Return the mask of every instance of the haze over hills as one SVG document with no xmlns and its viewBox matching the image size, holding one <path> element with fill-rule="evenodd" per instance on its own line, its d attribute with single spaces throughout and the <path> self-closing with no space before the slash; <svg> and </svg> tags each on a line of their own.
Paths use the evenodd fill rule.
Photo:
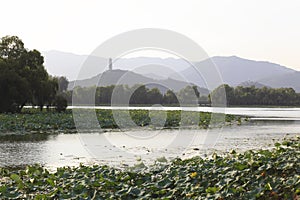
<svg viewBox="0 0 300 200">
<path fill-rule="evenodd" d="M 218 56 L 196 63 L 202 70 L 210 71 L 209 67 L 212 61 L 217 67 L 224 83 L 234 86 L 253 83 L 260 86 L 264 85 L 270 87 L 276 88 L 281 87 L 291 87 L 300 93 L 300 72 L 294 70 L 277 64 L 264 61 L 258 61 L 250 60 L 233 56 L 227 57 Z M 112 76 L 120 77 L 125 74 L 131 78 L 127 81 L 129 85 L 136 81 L 139 83 L 152 82 L 158 82 L 162 84 L 174 84 L 174 88 L 188 84 L 183 84 L 183 82 L 187 82 L 197 85 L 204 88 L 208 88 L 204 78 L 199 78 L 199 73 L 184 60 L 172 58 L 165 58 L 139 57 L 137 58 L 124 58 L 117 60 L 114 64 L 114 69 L 123 69 L 121 70 L 113 70 L 108 77 L 106 82 L 108 83 L 112 80 L 117 79 Z M 75 80 L 82 65 L 89 56 L 83 55 L 79 55 L 56 51 L 44 52 L 45 60 L 45 65 L 49 73 L 55 75 L 64 75 L 70 80 Z M 98 66 L 107 66 L 107 59 L 95 57 L 89 57 L 87 64 L 89 68 L 85 74 L 78 79 L 87 79 L 85 83 L 81 82 L 83 85 L 93 81 L 93 79 L 98 79 L 101 73 L 106 70 Z M 144 66 L 137 69 L 133 68 L 144 65 Z M 127 70 L 131 71 L 131 73 L 125 72 Z M 112 84 L 117 81 L 111 81 Z M 181 76 L 185 77 L 184 81 Z M 215 88 L 217 85 L 213 85 Z"/>
<path fill-rule="evenodd" d="M 168 89 L 172 89 L 173 91 L 177 92 L 182 89 L 189 85 L 194 85 L 187 82 L 185 82 L 168 78 L 166 79 L 156 80 L 152 78 L 146 77 L 140 74 L 135 73 L 131 71 L 123 70 L 115 69 L 117 70 L 108 70 L 89 79 L 73 81 L 69 82 L 69 90 L 72 90 L 76 86 L 87 87 L 96 85 L 100 86 L 119 85 L 127 85 L 131 87 L 136 84 L 142 84 L 146 85 L 150 89 L 155 87 L 159 89 L 164 94 Z M 198 87 L 198 91 L 199 91 L 201 95 L 208 95 L 209 93 L 208 89 Z"/>
<path fill-rule="evenodd" d="M 255 81 L 259 82 L 259 80 L 263 79 L 267 79 L 276 76 L 288 73 L 294 72 L 295 70 L 282 66 L 278 64 L 272 63 L 265 61 L 257 61 L 236 57 L 238 56 L 222 57 L 218 56 L 212 58 L 213 62 L 217 65 L 219 69 L 224 81 L 231 85 L 236 85 L 242 82 L 247 81 Z"/>
<path fill-rule="evenodd" d="M 236 86 L 242 83 L 247 81 L 258 82 L 258 83 L 262 80 L 268 80 L 280 75 L 282 75 L 295 72 L 295 70 L 290 69 L 277 64 L 272 63 L 263 61 L 257 61 L 249 60 L 241 58 L 235 56 L 225 57 L 218 56 L 210 58 L 212 60 L 205 60 L 196 64 L 204 68 L 206 67 L 207 63 L 212 62 L 216 65 L 219 71 L 224 83 L 228 84 L 232 86 Z M 197 85 L 204 87 L 205 85 L 205 78 L 199 79 L 197 72 L 194 68 L 190 67 L 190 68 L 184 70 L 179 73 L 183 75 L 188 78 L 188 80 Z M 266 81 L 263 83 L 269 86 L 272 87 L 274 86 Z M 171 77 L 176 79 L 178 74 L 173 74 Z M 281 85 L 278 82 L 277 85 Z"/>
<path fill-rule="evenodd" d="M 263 84 L 270 85 L 275 88 L 282 87 L 290 87 L 294 88 L 297 92 L 300 92 L 300 73 L 299 71 L 295 71 L 293 72 L 292 72 L 276 76 L 259 80 L 259 82 Z"/>
<path fill-rule="evenodd" d="M 90 78 L 104 71 L 103 66 L 106 66 L 108 63 L 108 58 L 102 58 L 93 56 L 83 55 L 76 55 L 76 54 L 52 50 L 43 52 L 45 59 L 45 64 L 46 68 L 50 74 L 58 76 L 66 76 L 70 80 L 74 80 L 78 79 L 78 74 L 81 68 L 88 65 L 89 69 L 80 79 Z M 129 70 L 139 73 L 151 78 L 160 79 L 168 78 L 172 73 L 181 71 L 191 66 L 181 59 L 169 58 L 161 59 L 163 58 L 147 57 L 138 57 L 136 58 L 124 58 L 114 61 L 113 65 L 114 69 Z M 161 70 L 161 66 L 165 66 L 166 70 Z"/>
<path fill-rule="evenodd" d="M 241 83 L 237 86 L 249 87 L 254 86 L 257 88 L 269 87 L 269 86 L 262 84 L 258 82 L 250 81 L 246 81 Z"/>
</svg>

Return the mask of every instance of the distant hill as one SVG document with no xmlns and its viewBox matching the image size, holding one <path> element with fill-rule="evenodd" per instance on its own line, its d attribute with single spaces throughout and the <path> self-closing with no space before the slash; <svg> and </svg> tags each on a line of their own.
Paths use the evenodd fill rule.
<svg viewBox="0 0 300 200">
<path fill-rule="evenodd" d="M 268 80 L 278 76 L 295 72 L 295 70 L 290 69 L 280 65 L 268 62 L 262 61 L 257 61 L 249 60 L 237 57 L 236 56 L 224 57 L 217 56 L 207 60 L 202 61 L 197 63 L 200 67 L 200 71 L 205 70 L 209 71 L 206 66 L 211 66 L 210 62 L 213 62 L 218 69 L 223 80 L 223 82 L 232 86 L 236 86 L 246 81 L 260 82 L 269 86 L 273 87 L 281 84 L 269 84 L 266 82 L 262 82 L 259 80 Z M 183 75 L 191 82 L 202 87 L 205 87 L 205 79 L 199 79 L 197 72 L 192 66 L 180 72 L 179 74 Z M 177 74 L 175 73 L 171 77 L 177 80 Z"/>
<path fill-rule="evenodd" d="M 108 58 L 102 58 L 93 56 L 83 55 L 78 55 L 71 53 L 64 52 L 52 50 L 43 52 L 45 59 L 45 66 L 48 72 L 53 75 L 60 76 L 66 76 L 70 80 L 74 80 L 78 79 L 78 75 L 83 64 L 88 65 L 89 70 L 83 75 L 79 79 L 86 79 L 105 71 L 98 66 L 106 66 L 108 62 Z M 189 67 L 188 63 L 181 59 L 169 58 L 141 57 L 135 58 L 124 58 L 116 60 L 113 64 L 114 69 L 130 70 L 143 75 L 148 76 L 153 76 L 157 79 L 164 79 L 169 77 L 172 73 L 181 71 Z"/>
<path fill-rule="evenodd" d="M 298 92 L 300 92 L 300 72 L 294 70 L 277 64 L 264 61 L 256 61 L 233 56 L 225 57 L 219 56 L 199 62 L 195 62 L 196 64 L 201 66 L 201 70 L 211 71 L 210 67 L 212 62 L 216 65 L 219 71 L 223 82 L 233 86 L 244 84 L 248 81 L 250 82 L 254 82 L 274 88 L 283 87 L 292 87 Z M 128 70 L 134 72 L 132 73 L 141 75 L 144 77 L 136 77 L 132 80 L 143 80 L 143 82 L 150 80 L 169 80 L 168 82 L 174 82 L 175 85 L 183 85 L 174 81 L 177 80 L 180 82 L 189 82 L 203 88 L 208 88 L 205 82 L 205 78 L 210 77 L 209 73 L 204 79 L 199 77 L 198 71 L 197 71 L 182 59 L 166 58 L 165 59 L 148 57 L 137 57 L 139 58 L 119 59 L 114 64 L 114 69 Z M 45 57 L 45 66 L 49 73 L 53 75 L 64 75 L 70 80 L 74 80 L 76 79 L 81 67 L 88 57 L 89 58 L 86 64 L 89 68 L 79 79 L 85 79 L 86 84 L 98 74 L 102 73 L 104 70 L 98 67 L 107 65 L 107 59 L 96 57 L 89 57 L 85 55 L 79 55 L 56 51 L 49 51 L 43 53 Z M 209 89 L 219 86 L 217 85 L 211 85 Z M 114 70 L 114 74 L 119 77 L 118 73 Z"/>
<path fill-rule="evenodd" d="M 80 68 L 86 59 L 86 56 L 78 55 L 70 53 L 57 51 L 48 51 L 42 53 L 44 57 L 45 61 L 45 66 L 49 74 L 59 76 L 65 76 L 70 80 L 74 80 L 76 79 L 79 72 Z M 100 64 L 97 62 L 101 62 L 103 61 L 99 60 L 94 64 L 96 65 Z"/>
<path fill-rule="evenodd" d="M 276 76 L 272 77 L 265 78 L 258 81 L 260 82 L 267 85 L 270 85 L 275 88 L 284 87 L 290 87 L 294 89 L 298 92 L 300 92 L 300 72 L 297 71 L 293 72 L 292 72 Z"/>
<path fill-rule="evenodd" d="M 168 78 L 169 79 L 159 79 L 161 80 L 154 79 L 129 71 L 124 70 L 120 70 L 116 69 L 118 70 L 105 71 L 104 73 L 100 74 L 88 79 L 81 80 L 77 80 L 76 82 L 76 86 L 87 87 L 96 85 L 98 86 L 121 85 L 125 85 L 132 86 L 136 84 L 143 84 L 147 86 L 149 88 L 157 87 L 163 93 L 165 93 L 168 88 L 172 89 L 176 92 L 191 84 L 186 82 L 176 80 Z M 198 87 L 198 89 L 201 95 L 208 95 L 209 91 L 207 89 Z M 75 82 L 76 81 L 70 81 L 68 90 L 72 90 L 74 86 Z"/>
<path fill-rule="evenodd" d="M 255 82 L 262 79 L 276 76 L 296 71 L 278 64 L 262 61 L 258 61 L 250 60 L 242 58 L 235 56 L 225 57 L 221 57 L 217 56 L 212 58 L 212 60 L 218 67 L 222 76 L 223 80 L 231 85 L 237 85 L 248 80 Z"/>
</svg>

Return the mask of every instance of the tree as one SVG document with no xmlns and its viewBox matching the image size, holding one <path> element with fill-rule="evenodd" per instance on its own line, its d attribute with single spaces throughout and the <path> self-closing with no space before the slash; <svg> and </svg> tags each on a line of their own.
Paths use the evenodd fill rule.
<svg viewBox="0 0 300 200">
<path fill-rule="evenodd" d="M 65 97 L 61 95 L 57 95 L 55 98 L 54 103 L 54 105 L 56 109 L 58 112 L 62 112 L 65 111 L 68 105 L 67 101 Z"/>
<path fill-rule="evenodd" d="M 175 94 L 172 90 L 166 90 L 168 91 L 164 94 L 163 99 L 163 104 L 166 105 L 178 105 L 179 103 L 177 98 Z"/>
<path fill-rule="evenodd" d="M 178 93 L 179 100 L 180 104 L 192 105 L 193 104 L 198 104 L 198 98 L 193 87 L 189 86 L 184 87 L 186 88 L 181 89 Z"/>
<path fill-rule="evenodd" d="M 75 105 L 89 105 L 100 102 L 98 100 L 99 95 L 98 92 L 98 87 L 96 92 L 96 86 L 88 87 L 82 87 L 78 86 L 74 88 L 72 92 L 72 103 Z"/>
<path fill-rule="evenodd" d="M 111 101 L 112 106 L 113 105 L 127 105 L 130 98 L 130 87 L 129 89 L 128 85 L 116 85 L 115 87 L 114 85 L 113 93 Z"/>
<path fill-rule="evenodd" d="M 234 90 L 230 86 L 226 84 L 222 84 L 211 92 L 209 96 L 210 99 L 214 105 L 215 106 L 223 106 L 230 105 L 234 100 Z"/>
<path fill-rule="evenodd" d="M 42 108 L 46 103 L 51 104 L 57 90 L 57 87 L 52 78 L 48 74 L 43 65 L 44 59 L 40 52 L 36 50 L 27 50 L 24 46 L 24 42 L 16 36 L 5 36 L 0 39 L 0 75 L 0 82 L 2 86 L 0 88 L 1 99 L 1 104 L 7 106 L 1 106 L 1 112 L 20 112 L 23 107 L 26 103 L 37 104 Z"/>
<path fill-rule="evenodd" d="M 59 92 L 63 92 L 67 91 L 68 86 L 69 82 L 67 78 L 63 76 L 62 76 L 58 78 L 58 90 Z"/>
<path fill-rule="evenodd" d="M 16 36 L 6 36 L 1 38 L 0 47 L 0 57 L 4 59 L 13 60 L 17 60 L 21 58 L 27 50 L 24 48 L 24 44 L 21 39 L 20 39 Z"/>
<path fill-rule="evenodd" d="M 36 94 L 36 100 L 37 104 L 42 112 L 42 108 L 43 110 L 44 105 L 48 105 L 46 106 L 48 107 L 52 105 L 56 95 L 58 89 L 58 85 L 57 78 L 49 77 L 48 79 L 41 82 L 40 83 L 37 87 Z"/>
<path fill-rule="evenodd" d="M 226 94 L 227 100 L 228 105 L 264 105 L 287 106 L 292 106 L 299 105 L 299 94 L 297 94 L 293 88 L 266 88 L 268 87 L 257 88 L 254 86 L 247 87 L 239 86 L 233 88 L 227 85 L 222 85 L 211 92 L 210 96 L 214 98 L 215 102 L 221 102 L 225 100 L 220 98 L 224 97 L 224 93 Z"/>
<path fill-rule="evenodd" d="M 147 104 L 147 89 L 145 85 L 136 85 L 132 87 L 131 90 L 134 91 L 131 96 L 129 103 L 130 104 Z"/>
<path fill-rule="evenodd" d="M 29 88 L 29 84 L 28 83 L 25 79 L 21 77 L 11 69 L 7 63 L 5 63 L 1 58 L 0 61 L 0 112 L 19 112 L 25 104 L 25 103 L 30 97 L 30 93 L 28 92 Z"/>
<path fill-rule="evenodd" d="M 96 93 L 95 97 L 96 95 L 95 103 L 98 105 L 104 105 L 111 104 L 111 99 L 113 91 L 115 87 L 114 85 L 110 85 L 112 86 L 103 87 L 99 87 L 96 89 Z"/>
<path fill-rule="evenodd" d="M 161 104 L 163 99 L 163 96 L 158 88 L 154 88 L 150 90 L 147 93 L 147 104 Z"/>
<path fill-rule="evenodd" d="M 198 87 L 194 85 L 193 87 L 192 85 L 192 87 L 197 98 L 199 99 L 200 95 L 200 92 L 198 91 Z"/>
</svg>

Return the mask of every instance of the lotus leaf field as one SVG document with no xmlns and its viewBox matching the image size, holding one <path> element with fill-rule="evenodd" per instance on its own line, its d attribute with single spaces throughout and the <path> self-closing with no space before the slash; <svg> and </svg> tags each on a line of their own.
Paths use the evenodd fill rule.
<svg viewBox="0 0 300 200">
<path fill-rule="evenodd" d="M 158 162 L 154 165 L 148 168 L 141 163 L 132 168 L 124 169 L 119 169 L 106 166 L 81 166 L 74 168 L 67 167 L 59 168 L 53 173 L 42 167 L 37 165 L 33 166 L 28 166 L 23 169 L 14 169 L 0 168 L 0 199 L 114 199 L 229 199 L 299 199 L 300 195 L 300 137 L 287 140 L 281 143 L 276 143 L 274 148 L 270 150 L 247 151 L 241 154 L 234 151 L 222 156 L 215 154 L 206 158 L 195 157 L 187 160 L 176 159 L 170 162 L 165 164 Z"/>
<path fill-rule="evenodd" d="M 38 112 L 34 109 L 29 109 L 24 111 L 24 113 L 16 114 L 0 114 L 0 133 L 26 133 L 45 132 L 52 133 L 56 132 L 63 133 L 71 133 L 76 132 L 76 127 L 74 123 L 72 111 L 70 110 L 62 113 L 52 112 Z M 156 120 L 161 121 L 160 119 L 166 115 L 166 119 L 163 125 L 166 128 L 175 128 L 181 126 L 182 121 L 181 118 L 183 112 L 185 116 L 184 126 L 195 126 L 199 125 L 199 127 L 206 128 L 210 125 L 211 113 L 200 112 L 176 111 L 152 111 L 149 115 L 149 111 L 145 110 L 130 110 L 130 116 L 135 125 L 142 127 L 151 125 L 151 120 L 150 116 L 154 117 Z M 125 118 L 117 123 L 115 122 L 114 118 L 116 114 L 113 114 L 112 110 L 97 110 L 96 113 L 101 128 L 106 129 L 112 129 L 120 127 L 131 128 L 132 124 L 127 122 L 130 121 Z M 230 115 L 226 115 L 225 119 L 227 123 L 238 122 L 242 121 L 240 117 Z M 126 111 L 122 110 L 114 111 L 119 115 L 118 119 L 123 119 L 122 115 L 126 114 Z M 86 129 L 91 129 L 92 125 L 85 122 Z M 86 111 L 82 113 L 86 115 Z M 95 111 L 87 111 L 91 113 Z"/>
</svg>

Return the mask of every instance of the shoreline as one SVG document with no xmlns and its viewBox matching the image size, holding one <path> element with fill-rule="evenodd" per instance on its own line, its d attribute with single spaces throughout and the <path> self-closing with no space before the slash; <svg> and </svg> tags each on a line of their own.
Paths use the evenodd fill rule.
<svg viewBox="0 0 300 200">
<path fill-rule="evenodd" d="M 279 130 L 276 126 L 270 125 L 264 125 L 259 128 L 252 128 L 251 124 L 239 126 L 235 125 L 221 128 L 223 129 L 200 129 L 178 130 L 174 132 L 174 130 L 146 130 L 142 131 L 138 130 L 123 132 L 118 132 L 71 134 L 67 134 L 49 135 L 45 138 L 40 138 L 38 133 L 37 140 L 30 138 L 25 141 L 21 139 L 11 143 L 9 140 L 0 142 L 0 155 L 0 162 L 4 163 L 9 160 L 5 156 L 5 149 L 15 148 L 14 144 L 18 145 L 22 155 L 27 155 L 27 163 L 33 164 L 39 163 L 51 168 L 66 166 L 77 166 L 81 163 L 90 165 L 99 164 L 114 166 L 132 166 L 139 162 L 143 162 L 148 165 L 163 157 L 168 161 L 178 157 L 183 159 L 195 156 L 206 156 L 210 155 L 214 152 L 221 154 L 234 150 L 238 152 L 243 152 L 252 149 L 269 149 L 277 141 L 281 141 L 285 137 L 290 138 L 299 135 L 299 125 L 297 124 L 286 126 Z M 11 153 L 10 159 L 8 163 L 20 163 L 22 166 L 22 160 L 14 159 L 20 155 Z M 211 135 L 210 139 L 218 137 L 210 141 L 207 139 L 207 135 Z M 33 149 L 25 149 L 28 145 L 33 146 Z M 37 153 L 42 150 L 42 154 Z"/>
<path fill-rule="evenodd" d="M 14 169 L 0 168 L 0 173 L 2 174 L 0 190 L 0 197 L 7 198 L 31 198 L 36 197 L 43 198 L 94 198 L 130 199 L 137 198 L 156 199 L 186 198 L 191 199 L 198 198 L 229 199 L 227 198 L 242 199 L 258 198 L 263 199 L 298 199 L 300 195 L 300 190 L 299 185 L 300 181 L 299 166 L 300 160 L 299 149 L 300 137 L 295 138 L 291 138 L 280 143 L 276 142 L 271 150 L 250 150 L 243 153 L 239 153 L 232 151 L 222 156 L 215 153 L 206 158 L 196 157 L 188 159 L 176 159 L 164 164 L 164 159 L 148 168 L 142 163 L 126 169 L 120 169 L 103 165 L 86 166 L 57 168 L 57 172 L 50 172 L 46 169 L 38 165 L 28 166 L 24 169 Z"/>
</svg>

